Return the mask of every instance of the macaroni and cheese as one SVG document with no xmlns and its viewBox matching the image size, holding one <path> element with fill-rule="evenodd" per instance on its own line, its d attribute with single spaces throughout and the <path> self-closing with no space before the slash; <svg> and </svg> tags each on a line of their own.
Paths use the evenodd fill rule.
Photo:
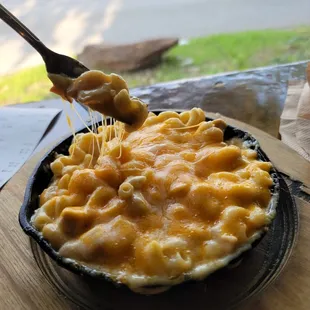
<svg viewBox="0 0 310 310">
<path fill-rule="evenodd" d="M 126 284 L 133 290 L 142 292 L 144 286 L 163 285 L 167 287 L 182 282 L 187 278 L 200 279 L 224 265 L 235 255 L 247 248 L 274 216 L 267 211 L 271 196 L 270 187 L 273 182 L 269 172 L 272 164 L 258 160 L 256 151 L 247 148 L 238 140 L 224 142 L 223 135 L 226 125 L 222 120 L 205 121 L 205 114 L 201 109 L 195 108 L 182 113 L 164 112 L 157 115 L 150 113 L 142 126 L 136 131 L 124 133 L 122 138 L 117 132 L 118 123 L 104 127 L 99 127 L 99 133 L 77 134 L 71 145 L 67 156 L 59 154 L 50 167 L 54 175 L 49 187 L 40 195 L 40 205 L 32 219 L 34 225 L 62 256 L 79 261 L 88 266 L 102 271 L 115 281 Z"/>
<path fill-rule="evenodd" d="M 117 74 L 113 74 L 107 75 L 100 71 L 92 70 L 84 73 L 75 79 L 70 78 L 55 74 L 48 74 L 49 79 L 54 83 L 51 91 L 59 95 L 64 99 L 70 102 L 74 99 L 78 102 L 94 110 L 111 117 L 126 124 L 126 130 L 129 131 L 139 128 L 144 122 L 148 114 L 147 105 L 137 98 L 130 97 L 128 87 L 125 80 Z"/>
</svg>

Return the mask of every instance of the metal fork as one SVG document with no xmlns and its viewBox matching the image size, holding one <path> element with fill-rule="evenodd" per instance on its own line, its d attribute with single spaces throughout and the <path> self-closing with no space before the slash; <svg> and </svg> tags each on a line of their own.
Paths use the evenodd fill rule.
<svg viewBox="0 0 310 310">
<path fill-rule="evenodd" d="M 65 55 L 58 54 L 46 47 L 26 26 L 4 7 L 0 3 L 0 18 L 5 22 L 20 35 L 33 47 L 37 50 L 44 60 L 47 72 L 53 74 L 59 74 L 67 76 L 72 78 L 76 78 L 85 72 L 90 70 L 78 61 Z"/>
</svg>

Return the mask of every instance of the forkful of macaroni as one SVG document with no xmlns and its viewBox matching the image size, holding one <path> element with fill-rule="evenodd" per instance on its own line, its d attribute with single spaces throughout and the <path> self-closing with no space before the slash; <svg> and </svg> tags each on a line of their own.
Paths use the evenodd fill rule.
<svg viewBox="0 0 310 310">
<path fill-rule="evenodd" d="M 128 87 L 124 79 L 115 74 L 108 75 L 96 70 L 90 70 L 81 63 L 74 59 L 54 52 L 48 48 L 22 23 L 4 7 L 0 3 L 0 17 L 5 22 L 21 36 L 40 53 L 45 63 L 48 77 L 53 84 L 51 91 L 59 95 L 64 99 L 72 103 L 73 99 L 79 103 L 89 108 L 126 124 L 124 129 L 131 131 L 139 128 L 144 122 L 148 115 L 148 110 L 147 105 L 137 98 L 130 97 Z"/>
<path fill-rule="evenodd" d="M 78 102 L 94 110 L 126 124 L 125 128 L 128 132 L 140 128 L 148 116 L 148 106 L 137 98 L 130 97 L 128 87 L 124 79 L 118 75 L 114 74 L 107 75 L 100 71 L 93 70 L 82 73 L 78 78 L 71 78 L 58 74 L 49 73 L 48 76 L 53 84 L 51 91 L 59 95 L 64 99 L 70 102 L 74 99 Z"/>
</svg>

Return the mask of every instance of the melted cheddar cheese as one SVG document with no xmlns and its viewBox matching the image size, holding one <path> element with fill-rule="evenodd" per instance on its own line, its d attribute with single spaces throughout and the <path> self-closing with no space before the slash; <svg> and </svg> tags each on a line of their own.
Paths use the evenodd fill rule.
<svg viewBox="0 0 310 310">
<path fill-rule="evenodd" d="M 139 131 L 125 132 L 121 141 L 115 134 L 115 125 L 111 125 L 105 130 L 100 126 L 98 134 L 88 133 L 76 135 L 67 156 L 59 155 L 51 165 L 54 176 L 49 186 L 40 196 L 40 207 L 33 216 L 33 224 L 62 256 L 76 260 L 105 273 L 115 281 L 122 282 L 135 291 L 144 286 L 159 284 L 169 286 L 183 281 L 187 277 L 201 279 L 211 272 L 224 265 L 227 259 L 232 257 L 249 245 L 260 233 L 273 216 L 266 211 L 271 198 L 270 188 L 272 181 L 269 172 L 272 164 L 257 160 L 257 152 L 245 147 L 238 140 L 223 142 L 223 135 L 226 125 L 223 120 L 205 121 L 204 111 L 195 108 L 180 114 L 173 112 L 163 112 L 157 116 L 151 112 Z"/>
</svg>

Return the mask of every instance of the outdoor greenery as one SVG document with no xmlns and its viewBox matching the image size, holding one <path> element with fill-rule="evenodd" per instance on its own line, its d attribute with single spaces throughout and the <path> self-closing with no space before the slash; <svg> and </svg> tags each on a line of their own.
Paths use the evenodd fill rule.
<svg viewBox="0 0 310 310">
<path fill-rule="evenodd" d="M 172 80 L 229 71 L 242 70 L 255 67 L 279 64 L 310 59 L 310 27 L 300 27 L 296 29 L 275 30 L 253 31 L 230 34 L 222 34 L 192 39 L 170 50 L 166 55 L 161 65 L 155 68 L 133 73 L 127 73 L 121 75 L 128 81 L 129 86 L 133 87 Z M 44 64 L 36 67 L 23 70 L 8 76 L 0 77 L 0 105 L 22 102 L 36 101 L 54 97 L 49 91 L 51 84 L 46 75 Z"/>
</svg>

